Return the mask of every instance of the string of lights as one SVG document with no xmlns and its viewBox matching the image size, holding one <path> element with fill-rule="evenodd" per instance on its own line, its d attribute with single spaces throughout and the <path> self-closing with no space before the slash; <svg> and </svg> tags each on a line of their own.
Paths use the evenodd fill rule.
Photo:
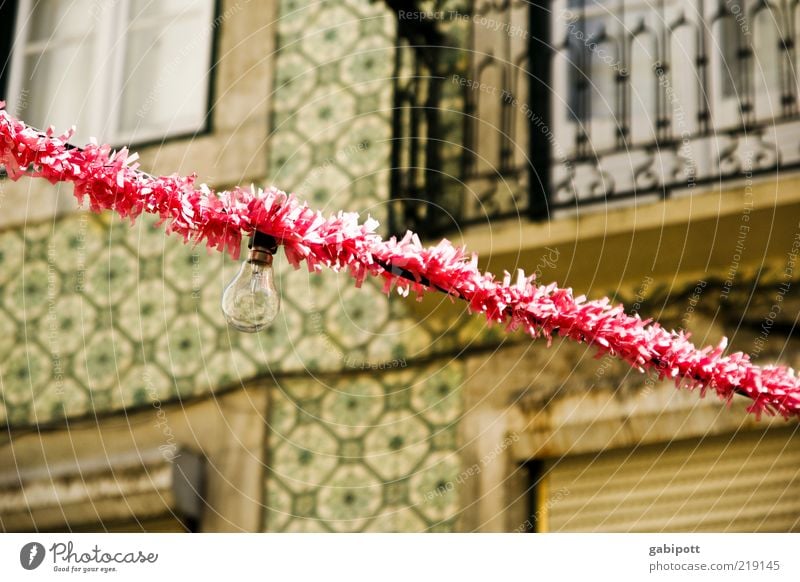
<svg viewBox="0 0 800 582">
<path fill-rule="evenodd" d="M 280 299 L 272 274 L 272 261 L 278 246 L 283 247 L 287 260 L 297 269 L 303 261 L 311 273 L 327 269 L 349 272 L 359 286 L 368 275 L 383 279 L 385 293 L 394 290 L 405 296 L 412 290 L 419 296 L 432 289 L 465 301 L 472 312 L 482 313 L 490 323 L 504 324 L 510 331 L 521 328 L 533 338 L 560 336 L 592 345 L 600 352 L 612 354 L 642 372 L 653 371 L 659 378 L 672 380 L 679 387 L 698 390 L 702 396 L 710 390 L 726 401 L 740 393 L 752 401 L 747 410 L 759 416 L 763 413 L 800 418 L 800 378 L 788 366 L 756 366 L 744 352 L 726 354 L 726 339 L 716 346 L 697 348 L 683 331 L 668 331 L 657 323 L 624 313 L 622 305 L 613 305 L 608 298 L 590 301 L 554 284 L 542 285 L 519 270 L 515 280 L 507 272 L 501 280 L 478 269 L 478 258 L 444 240 L 425 248 L 417 235 L 409 231 L 401 238 L 382 239 L 376 232 L 379 223 L 370 217 L 361 222 L 357 213 L 341 211 L 327 218 L 279 189 L 240 188 L 219 192 L 196 182 L 196 176 L 152 176 L 139 170 L 136 154 L 93 143 L 78 148 L 69 144 L 71 133 L 58 136 L 51 128 L 43 132 L 27 126 L 0 108 L 0 163 L 13 181 L 25 176 L 73 184 L 75 196 L 94 212 L 111 211 L 132 221 L 145 212 L 158 216 L 167 231 L 182 236 L 187 243 L 201 244 L 238 258 L 244 234 L 251 236 L 248 255 L 239 272 L 223 293 L 222 310 L 230 326 L 253 333 L 267 326 L 278 314 Z"/>
</svg>

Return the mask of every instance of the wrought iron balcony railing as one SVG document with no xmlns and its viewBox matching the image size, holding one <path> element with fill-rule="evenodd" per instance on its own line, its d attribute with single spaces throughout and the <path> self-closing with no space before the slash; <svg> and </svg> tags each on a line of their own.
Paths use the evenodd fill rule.
<svg viewBox="0 0 800 582">
<path fill-rule="evenodd" d="M 431 18 L 398 18 L 402 47 L 398 52 L 394 191 L 411 199 L 396 203 L 395 229 L 410 225 L 437 231 L 519 214 L 543 219 L 559 211 L 640 196 L 662 197 L 691 192 L 700 186 L 800 166 L 800 123 L 797 38 L 800 33 L 800 2 L 785 0 L 478 0 L 464 3 L 463 12 L 442 10 Z M 419 41 L 419 27 L 422 23 L 440 36 Z"/>
</svg>

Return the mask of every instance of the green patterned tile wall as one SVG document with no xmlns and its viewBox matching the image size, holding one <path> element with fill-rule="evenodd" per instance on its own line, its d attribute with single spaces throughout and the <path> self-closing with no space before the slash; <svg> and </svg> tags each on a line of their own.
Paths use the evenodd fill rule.
<svg viewBox="0 0 800 582">
<path fill-rule="evenodd" d="M 270 456 L 266 503 L 267 507 L 265 529 L 272 531 L 448 531 L 453 530 L 459 502 L 454 484 L 460 470 L 456 432 L 457 421 L 461 410 L 460 387 L 463 371 L 459 363 L 445 360 L 437 364 L 334 377 L 330 379 L 312 378 L 282 381 L 271 397 Z"/>
<path fill-rule="evenodd" d="M 357 290 L 348 276 L 326 273 L 315 275 L 292 270 L 280 256 L 276 259 L 277 281 L 283 296 L 281 316 L 273 327 L 255 336 L 226 330 L 218 306 L 220 293 L 238 265 L 226 257 L 187 247 L 144 218 L 133 227 L 108 215 L 73 214 L 58 220 L 0 231 L 0 423 L 16 425 L 44 424 L 67 415 L 80 416 L 202 394 L 243 383 L 265 373 L 352 370 L 362 364 L 423 357 L 450 352 L 465 344 L 498 340 L 498 330 L 487 331 L 480 318 L 461 318 L 454 323 L 409 316 L 406 298 L 384 296 L 374 283 Z M 310 200 L 312 204 L 330 212 L 343 208 L 385 219 L 390 161 L 394 19 L 383 4 L 353 0 L 319 3 L 288 0 L 281 5 L 275 94 L 271 95 L 273 131 L 270 137 L 270 173 L 265 179 Z"/>
<path fill-rule="evenodd" d="M 168 238 L 151 220 L 140 220 L 133 228 L 107 216 L 77 214 L 46 224 L 30 225 L 0 233 L 0 320 L 4 336 L 0 348 L 0 422 L 15 425 L 44 424 L 68 416 L 81 416 L 150 404 L 155 401 L 194 396 L 251 377 L 262 367 L 260 357 L 242 338 L 221 326 L 218 300 L 223 278 L 231 275 L 234 265 L 219 255 L 209 255 Z"/>
<path fill-rule="evenodd" d="M 271 390 L 265 490 L 264 528 L 270 530 L 423 530 L 452 528 L 457 503 L 453 494 L 427 495 L 458 472 L 456 434 L 461 368 L 445 356 L 465 346 L 498 341 L 500 330 L 487 330 L 481 318 L 463 317 L 454 322 L 411 314 L 408 298 L 383 295 L 378 285 L 369 281 L 359 290 L 345 274 L 294 272 L 280 255 L 276 260 L 277 283 L 282 292 L 282 311 L 276 324 L 259 335 L 243 334 L 226 329 L 219 308 L 219 295 L 239 265 L 224 256 L 185 246 L 146 218 L 131 226 L 111 216 L 77 213 L 55 220 L 0 232 L 0 425 L 24 427 L 140 407 L 203 395 L 265 377 L 278 384 Z M 388 197 L 395 20 L 381 2 L 285 0 L 281 3 L 275 93 L 269 96 L 272 109 L 268 182 L 294 191 L 325 211 L 354 210 L 386 220 Z M 441 364 L 417 364 L 440 355 Z"/>
<path fill-rule="evenodd" d="M 438 484 L 451 482 L 459 472 L 455 424 L 460 413 L 460 365 L 445 359 L 441 365 L 415 365 L 413 360 L 458 346 L 460 325 L 450 329 L 433 321 L 418 321 L 410 315 L 406 303 L 383 295 L 373 286 L 358 290 L 334 275 L 326 274 L 315 279 L 311 297 L 305 298 L 314 334 L 305 336 L 298 349 L 318 369 L 338 363 L 347 374 L 280 381 L 271 394 L 265 529 L 272 531 L 412 531 L 453 529 L 458 500 L 453 492 L 430 496 Z M 270 164 L 273 181 L 295 191 L 321 209 L 357 211 L 386 223 L 391 149 L 392 82 L 395 48 L 395 20 L 383 3 L 354 0 L 321 3 L 296 0 L 284 0 L 281 5 Z M 304 275 L 293 274 L 292 289 L 297 283 Z"/>
<path fill-rule="evenodd" d="M 0 233 L 0 424 L 22 425 L 43 424 L 68 416 L 85 416 L 201 394 L 242 384 L 263 374 L 349 371 L 397 360 L 412 362 L 436 343 L 437 349 L 458 343 L 458 333 L 443 341 L 447 328 L 409 318 L 405 298 L 388 298 L 370 281 L 358 290 L 347 276 L 334 274 L 315 275 L 293 270 L 282 260 L 276 260 L 279 287 L 283 290 L 282 311 L 275 325 L 258 335 L 242 334 L 226 328 L 219 309 L 219 295 L 239 264 L 221 255 L 189 247 L 168 236 L 148 218 L 131 227 L 109 216 L 78 214 L 48 224 L 30 225 Z M 480 334 L 480 327 L 467 327 L 462 334 Z"/>
</svg>

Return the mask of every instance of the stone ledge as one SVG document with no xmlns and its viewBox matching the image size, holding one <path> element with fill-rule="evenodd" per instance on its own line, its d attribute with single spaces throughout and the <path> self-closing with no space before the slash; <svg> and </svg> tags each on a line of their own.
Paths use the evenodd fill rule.
<svg viewBox="0 0 800 582">
<path fill-rule="evenodd" d="M 4 471 L 0 476 L 4 485 L 0 487 L 0 522 L 4 531 L 49 530 L 110 522 L 137 521 L 161 517 L 171 517 L 177 521 L 176 511 L 175 486 L 181 476 L 174 466 L 157 450 L 142 452 L 142 461 L 132 464 L 126 459 L 119 466 L 112 457 L 105 460 L 106 467 L 100 471 L 100 464 L 87 473 L 76 462 L 72 467 L 58 466 L 48 475 L 46 471 Z"/>
</svg>

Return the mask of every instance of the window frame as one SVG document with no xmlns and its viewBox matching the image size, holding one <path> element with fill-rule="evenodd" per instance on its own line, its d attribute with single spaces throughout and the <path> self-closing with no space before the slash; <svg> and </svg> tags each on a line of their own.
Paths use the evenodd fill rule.
<svg viewBox="0 0 800 582">
<path fill-rule="evenodd" d="M 0 0 L 0 100 L 5 100 L 8 94 L 9 77 L 11 66 L 11 54 L 14 37 L 18 4 L 17 0 Z"/>
<path fill-rule="evenodd" d="M 220 23 L 220 0 L 208 0 L 208 20 L 203 22 L 208 31 L 208 38 L 203 48 L 207 50 L 204 82 L 198 82 L 198 86 L 202 86 L 204 102 L 202 120 L 149 129 L 122 130 L 120 117 L 122 110 L 125 60 L 128 48 L 129 33 L 132 29 L 129 15 L 132 0 L 119 0 L 103 8 L 97 30 L 96 45 L 92 48 L 93 63 L 97 64 L 97 72 L 90 87 L 98 87 L 95 96 L 88 104 L 92 111 L 86 133 L 103 141 L 118 146 L 140 145 L 202 135 L 211 131 L 215 81 L 218 38 Z M 13 26 L 14 36 L 11 44 L 7 80 L 8 111 L 19 116 L 17 99 L 21 93 L 26 57 L 28 53 L 28 40 L 32 11 L 35 0 L 17 0 L 15 22 Z M 161 71 L 153 71 L 157 77 Z M 98 60 L 103 54 L 104 60 Z"/>
</svg>

